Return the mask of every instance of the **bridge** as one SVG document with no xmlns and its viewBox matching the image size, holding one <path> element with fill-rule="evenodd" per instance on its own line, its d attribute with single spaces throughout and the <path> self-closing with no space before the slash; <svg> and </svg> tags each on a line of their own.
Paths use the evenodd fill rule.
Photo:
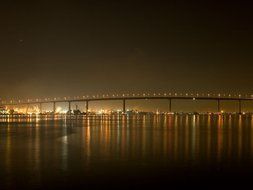
<svg viewBox="0 0 253 190">
<path fill-rule="evenodd" d="M 56 113 L 56 103 L 68 103 L 68 110 L 71 111 L 71 104 L 75 102 L 85 102 L 86 108 L 86 114 L 89 110 L 89 103 L 96 101 L 122 101 L 122 109 L 123 113 L 126 113 L 126 104 L 128 100 L 168 100 L 169 113 L 173 111 L 172 106 L 172 101 L 175 100 L 194 100 L 192 101 L 198 100 L 215 101 L 217 105 L 217 112 L 221 112 L 221 101 L 237 101 L 239 106 L 238 107 L 238 113 L 242 113 L 242 101 L 253 101 L 253 95 L 247 95 L 241 96 L 243 95 L 219 94 L 191 94 L 185 93 L 187 94 L 177 93 L 162 93 L 164 94 L 158 93 L 159 94 L 154 93 L 154 94 L 147 93 L 145 94 L 127 94 L 117 95 L 119 94 L 113 95 L 99 95 L 76 97 L 72 98 L 68 97 L 61 98 L 57 98 L 49 99 L 51 98 L 39 99 L 29 99 L 26 101 L 19 100 L 1 101 L 1 106 L 10 106 L 27 105 L 27 106 L 31 105 L 35 105 L 35 104 L 39 106 L 40 113 L 42 113 L 42 104 L 47 104 L 51 103 L 53 107 L 53 112 Z"/>
</svg>

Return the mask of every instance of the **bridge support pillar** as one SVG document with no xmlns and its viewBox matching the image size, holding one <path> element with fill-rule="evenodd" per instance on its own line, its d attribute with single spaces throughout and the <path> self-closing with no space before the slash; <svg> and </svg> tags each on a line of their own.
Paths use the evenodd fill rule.
<svg viewBox="0 0 253 190">
<path fill-rule="evenodd" d="M 42 113 L 42 103 L 39 103 L 39 113 Z"/>
<path fill-rule="evenodd" d="M 88 114 L 89 110 L 89 101 L 86 101 L 86 114 Z"/>
<path fill-rule="evenodd" d="M 172 112 L 172 99 L 169 99 L 169 112 Z"/>
<path fill-rule="evenodd" d="M 56 102 L 53 102 L 53 112 L 55 115 L 56 111 Z"/>
<path fill-rule="evenodd" d="M 68 113 L 71 114 L 71 102 L 69 100 L 68 105 Z"/>
<path fill-rule="evenodd" d="M 242 103 L 240 99 L 238 103 L 239 103 L 239 114 L 243 113 L 242 112 Z"/>
<path fill-rule="evenodd" d="M 221 112 L 220 105 L 220 99 L 218 99 L 217 102 L 217 111 L 220 112 Z"/>
<path fill-rule="evenodd" d="M 29 106 L 29 104 L 27 104 L 26 110 L 26 114 L 28 114 Z"/>
<path fill-rule="evenodd" d="M 127 100 L 123 99 L 123 112 L 125 115 L 126 111 L 126 101 Z"/>
</svg>

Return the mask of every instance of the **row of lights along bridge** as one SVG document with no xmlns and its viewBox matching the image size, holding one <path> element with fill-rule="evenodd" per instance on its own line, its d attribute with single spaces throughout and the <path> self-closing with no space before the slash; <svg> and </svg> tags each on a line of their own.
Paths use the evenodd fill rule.
<svg viewBox="0 0 253 190">
<path fill-rule="evenodd" d="M 110 94 L 96 95 L 89 95 L 70 97 L 66 97 L 60 98 L 62 97 L 52 98 L 45 98 L 41 99 L 39 98 L 35 99 L 19 100 L 8 100 L 10 101 L 1 100 L 2 104 L 11 103 L 21 103 L 30 102 L 28 103 L 35 102 L 51 101 L 70 100 L 88 99 L 105 98 L 110 98 L 139 97 L 156 97 L 156 96 L 160 97 L 164 96 L 165 97 L 175 97 L 179 96 L 184 97 L 193 97 L 191 98 L 198 97 L 204 97 L 217 98 L 221 97 L 228 98 L 253 98 L 253 95 L 245 95 L 237 94 L 239 95 L 233 94 L 224 94 L 218 93 L 220 94 L 213 94 L 209 93 L 207 94 L 201 93 L 203 94 L 198 93 L 194 94 L 195 93 L 135 93 L 132 94 L 126 93 L 122 94 L 116 94 L 108 95 Z"/>
</svg>

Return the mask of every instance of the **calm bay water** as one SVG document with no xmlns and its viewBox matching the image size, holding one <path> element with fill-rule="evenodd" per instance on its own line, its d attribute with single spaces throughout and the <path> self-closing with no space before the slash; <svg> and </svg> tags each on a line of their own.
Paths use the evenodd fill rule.
<svg viewBox="0 0 253 190">
<path fill-rule="evenodd" d="M 138 188 L 150 186 L 161 188 L 165 185 L 170 186 L 200 186 L 204 181 L 205 187 L 212 186 L 217 188 L 218 183 L 223 186 L 245 185 L 250 182 L 253 166 L 253 117 L 236 115 L 228 116 L 190 115 L 146 116 L 137 115 L 128 117 L 110 116 L 95 116 L 74 120 L 53 120 L 19 121 L 0 122 L 0 189 L 17 189 L 28 188 L 32 189 L 55 188 L 95 187 L 126 188 Z"/>
</svg>

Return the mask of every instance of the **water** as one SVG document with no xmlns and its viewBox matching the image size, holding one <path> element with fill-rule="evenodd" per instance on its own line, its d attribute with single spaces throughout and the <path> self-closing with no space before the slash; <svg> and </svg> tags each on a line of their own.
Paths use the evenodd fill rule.
<svg viewBox="0 0 253 190">
<path fill-rule="evenodd" d="M 228 116 L 192 115 L 143 116 L 138 115 L 129 117 L 109 116 L 94 116 L 75 120 L 30 120 L 19 122 L 10 119 L 8 123 L 1 121 L 0 126 L 0 189 L 17 189 L 74 188 L 89 188 L 93 187 L 103 188 L 107 187 L 121 189 L 152 187 L 160 189 L 165 185 L 169 187 L 193 186 L 201 188 L 211 187 L 215 188 L 239 185 L 241 187 L 250 183 L 250 177 L 253 167 L 253 117 L 236 115 Z"/>
</svg>

